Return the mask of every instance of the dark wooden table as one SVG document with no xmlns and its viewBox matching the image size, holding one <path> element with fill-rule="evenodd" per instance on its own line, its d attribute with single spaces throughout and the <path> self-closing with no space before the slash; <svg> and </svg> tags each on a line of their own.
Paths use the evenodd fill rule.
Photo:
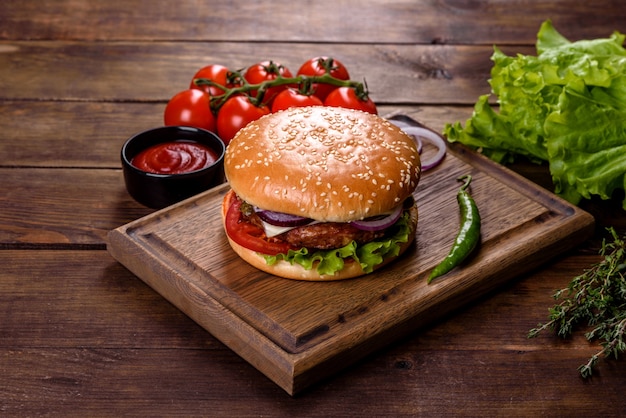
<svg viewBox="0 0 626 418">
<path fill-rule="evenodd" d="M 626 382 L 626 362 L 600 360 L 598 372 L 590 381 L 581 380 L 576 368 L 600 348 L 579 334 L 567 341 L 546 333 L 533 340 L 526 337 L 528 330 L 546 319 L 554 291 L 595 262 L 604 227 L 614 225 L 625 231 L 626 216 L 618 201 L 587 202 L 582 207 L 596 216 L 598 233 L 585 244 L 514 280 L 469 306 L 417 332 L 292 398 L 121 266 L 106 251 L 105 238 L 108 231 L 152 212 L 127 196 L 120 169 L 119 150 L 125 139 L 135 132 L 161 125 L 164 105 L 173 94 L 187 87 L 192 74 L 203 65 L 218 62 L 236 69 L 264 59 L 273 59 L 295 69 L 308 57 L 331 54 L 348 65 L 354 78 L 366 78 L 381 114 L 400 111 L 440 131 L 446 122 L 466 121 L 478 96 L 489 91 L 492 45 L 497 44 L 506 52 L 532 54 L 539 24 L 547 18 L 570 40 L 609 36 L 615 29 L 626 33 L 626 8 L 617 0 L 583 2 L 571 0 L 399 1 L 231 2 L 113 0 L 97 2 L 82 0 L 43 1 L 3 0 L 0 9 L 0 416 L 103 416 L 120 415 L 165 416 L 617 416 L 626 409 L 623 392 Z M 551 188 L 545 167 L 518 167 L 518 171 L 547 188 Z"/>
</svg>

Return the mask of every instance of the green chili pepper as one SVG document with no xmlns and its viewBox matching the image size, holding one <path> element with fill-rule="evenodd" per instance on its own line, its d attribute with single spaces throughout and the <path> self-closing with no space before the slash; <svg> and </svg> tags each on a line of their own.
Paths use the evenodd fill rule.
<svg viewBox="0 0 626 418">
<path fill-rule="evenodd" d="M 469 256 L 479 243 L 480 237 L 481 220 L 477 205 L 467 190 L 472 179 L 471 175 L 464 175 L 457 180 L 461 181 L 466 180 L 457 195 L 457 200 L 460 210 L 461 225 L 452 247 L 449 253 L 433 270 L 429 276 L 428 284 L 435 278 L 447 273 L 464 261 Z"/>
</svg>

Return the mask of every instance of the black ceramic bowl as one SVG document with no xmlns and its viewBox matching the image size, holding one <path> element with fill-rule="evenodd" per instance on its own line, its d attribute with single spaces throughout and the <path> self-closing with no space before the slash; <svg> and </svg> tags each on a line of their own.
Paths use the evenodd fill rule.
<svg viewBox="0 0 626 418">
<path fill-rule="evenodd" d="M 127 140 L 121 149 L 121 159 L 126 187 L 130 195 L 138 202 L 151 208 L 159 209 L 170 205 L 209 189 L 224 182 L 224 175 L 223 162 L 225 150 L 225 145 L 219 137 L 210 131 L 191 127 L 173 126 L 165 126 L 138 133 Z M 218 158 L 214 163 L 207 167 L 185 173 L 175 174 L 159 174 L 151 173 L 135 167 L 132 163 L 132 159 L 143 150 L 155 145 L 173 141 L 188 141 L 203 144 L 214 150 Z"/>
</svg>

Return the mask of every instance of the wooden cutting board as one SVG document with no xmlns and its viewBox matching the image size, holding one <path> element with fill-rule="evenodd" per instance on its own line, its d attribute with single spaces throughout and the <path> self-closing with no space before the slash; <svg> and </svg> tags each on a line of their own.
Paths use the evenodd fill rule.
<svg viewBox="0 0 626 418">
<path fill-rule="evenodd" d="M 108 235 L 108 250 L 114 258 L 291 395 L 332 374 L 370 353 L 468 303 L 514 277 L 530 270 L 588 238 L 593 230 L 593 217 L 511 171 L 461 146 L 450 146 L 443 164 L 424 173 L 415 194 L 420 211 L 416 242 L 401 259 L 381 270 L 361 278 L 335 282 L 302 282 L 278 278 L 262 272 L 242 261 L 230 248 L 223 230 L 220 212 L 222 199 L 230 187 L 225 184 L 113 230 Z M 448 252 L 459 225 L 456 195 L 460 185 L 456 178 L 468 173 L 473 176 L 471 191 L 482 215 L 482 244 L 472 261 L 427 285 L 426 279 L 429 272 Z"/>
</svg>

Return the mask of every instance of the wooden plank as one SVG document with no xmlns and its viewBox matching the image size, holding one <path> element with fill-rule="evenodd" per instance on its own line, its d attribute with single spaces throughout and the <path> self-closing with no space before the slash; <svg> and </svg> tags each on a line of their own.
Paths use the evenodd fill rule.
<svg viewBox="0 0 626 418">
<path fill-rule="evenodd" d="M 489 350 L 419 350 L 417 345 L 410 345 L 402 350 L 394 350 L 324 384 L 315 390 L 291 399 L 230 352 L 187 349 L 117 349 L 105 347 L 0 350 L 4 376 L 12 377 L 11 384 L 0 386 L 3 396 L 0 403 L 6 416 L 33 416 L 46 415 L 69 416 L 109 416 L 112 412 L 124 416 L 172 416 L 179 415 L 184 408 L 184 415 L 222 417 L 258 417 L 261 409 L 264 415 L 275 417 L 295 417 L 362 416 L 366 413 L 372 416 L 440 416 L 443 410 L 447 416 L 456 416 L 460 409 L 464 416 L 552 416 L 556 410 L 566 416 L 589 416 L 620 417 L 624 404 L 619 390 L 603 391 L 605 383 L 617 388 L 625 384 L 623 364 L 619 364 L 588 384 L 582 384 L 577 376 L 571 376 L 568 369 L 589 351 L 561 350 L 548 360 L 542 354 L 499 348 Z M 471 395 L 459 395 L 470 388 Z M 597 392 L 602 392 L 602 401 L 598 400 Z"/>
<path fill-rule="evenodd" d="M 121 169 L 120 154 L 123 143 L 135 133 L 162 125 L 165 103 L 106 103 L 98 102 L 10 101 L 0 101 L 0 114 L 5 115 L 0 121 L 0 130 L 2 137 L 0 144 L 0 153 L 3 157 L 1 165 L 10 167 L 103 168 Z"/>
<path fill-rule="evenodd" d="M 207 44 L 188 42 L 121 42 L 5 41 L 0 43 L 0 99 L 27 100 L 167 101 L 176 93 L 187 88 L 197 70 L 210 63 L 219 63 L 235 69 L 246 67 L 259 61 L 271 59 L 281 63 L 295 72 L 305 60 L 318 55 L 330 55 L 342 61 L 350 71 L 351 78 L 358 80 L 366 79 L 373 100 L 380 104 L 474 104 L 479 96 L 491 91 L 487 82 L 493 62 L 489 59 L 493 52 L 492 46 L 389 44 L 370 45 L 362 44 L 322 44 L 260 43 L 254 44 L 254 53 L 250 53 L 249 45 L 227 42 Z M 505 52 L 534 53 L 534 47 L 504 47 Z M 57 84 L 49 80 L 67 80 Z"/>
<path fill-rule="evenodd" d="M 166 2 L 152 2 L 148 8 L 139 0 L 92 2 L 77 0 L 56 1 L 52 4 L 41 1 L 4 0 L 0 5 L 0 39 L 128 40 L 255 41 L 327 42 L 366 43 L 456 44 L 477 43 L 489 45 L 497 42 L 511 44 L 533 44 L 541 21 L 550 18 L 568 36 L 596 37 L 609 35 L 614 30 L 625 30 L 626 13 L 617 0 L 600 0 L 593 2 L 573 2 L 566 0 L 555 0 L 533 8 L 522 0 L 506 1 L 486 0 L 479 4 L 460 1 L 439 2 L 435 1 L 380 0 L 368 1 L 366 5 L 358 0 L 341 1 L 321 0 L 304 4 L 291 1 L 252 2 L 241 0 L 203 4 L 189 0 L 178 1 L 175 8 Z M 611 13 L 597 13 L 609 9 Z"/>
<path fill-rule="evenodd" d="M 0 254 L 0 263 L 3 267 L 0 285 L 0 305 L 3 309 L 0 318 L 0 348 L 11 349 L 41 347 L 69 349 L 79 347 L 97 347 L 103 345 L 119 349 L 159 349 L 178 348 L 215 350 L 226 348 L 110 256 L 105 250 L 2 250 Z M 514 283 L 491 298 L 486 297 L 474 306 L 425 331 L 413 342 L 408 341 L 411 350 L 474 350 L 486 343 L 489 347 L 497 348 L 506 335 L 506 348 L 530 351 L 545 349 L 566 349 L 571 344 L 575 344 L 578 350 L 584 350 L 586 344 L 574 341 L 560 343 L 551 339 L 548 334 L 535 340 L 526 340 L 524 331 L 547 316 L 547 308 L 552 302 L 551 294 L 555 290 L 568 284 L 550 272 L 557 270 L 572 277 L 599 260 L 598 255 L 583 255 L 570 252 L 570 257 L 560 260 L 556 266 L 537 272 L 534 277 Z M 439 342 L 446 335 L 455 336 L 439 348 Z M 475 334 L 480 336 L 480 344 L 475 338 Z"/>
<path fill-rule="evenodd" d="M 148 348 L 163 349 L 177 347 L 193 349 L 219 349 L 223 346 L 119 263 L 103 250 L 22 250 L 2 250 L 0 256 L 3 274 L 0 283 L 0 306 L 4 308 L 0 323 L 0 347 L 7 349 L 42 347 L 70 348 L 77 347 L 96 347 L 103 344 L 118 349 Z M 560 341 L 546 333 L 536 339 L 526 340 L 526 330 L 546 318 L 554 290 L 567 286 L 567 281 L 552 273 L 559 271 L 566 277 L 574 277 L 587 267 L 599 261 L 599 256 L 580 254 L 570 250 L 567 257 L 557 258 L 555 265 L 505 286 L 502 292 L 487 296 L 470 308 L 457 313 L 451 318 L 425 330 L 412 342 L 407 340 L 411 350 L 474 350 L 486 345 L 495 349 L 507 338 L 504 347 L 526 351 L 555 350 L 568 350 L 573 343 L 577 350 L 593 349 L 580 340 Z M 437 346 L 445 335 L 454 336 L 443 346 Z M 475 338 L 480 335 L 480 344 Z"/>
<path fill-rule="evenodd" d="M 0 174 L 5 185 L 0 190 L 0 248 L 31 248 L 35 246 L 58 248 L 76 247 L 81 248 L 104 248 L 104 238 L 109 230 L 153 211 L 132 200 L 126 191 L 121 170 L 84 170 L 62 169 L 22 169 L 0 168 Z"/>
<path fill-rule="evenodd" d="M 185 347 L 189 349 L 225 349 L 222 345 L 170 304 L 164 303 L 162 298 L 102 250 L 0 250 L 0 263 L 2 270 L 0 285 L 0 347 L 7 350 L 41 347 L 70 349 L 80 347 L 109 347 L 132 349 L 139 347 L 144 348 L 167 349 L 173 347 Z"/>
<path fill-rule="evenodd" d="M 98 168 L 120 168 L 120 150 L 125 140 L 135 133 L 162 125 L 162 119 L 165 103 L 110 102 L 0 101 L 0 114 L 8 116 L 0 119 L 0 130 L 2 137 L 0 144 L 1 165 L 13 167 Z M 441 132 L 446 123 L 452 123 L 458 120 L 464 122 L 471 114 L 473 108 L 469 106 L 384 106 L 379 106 L 379 112 L 385 115 L 391 112 L 400 112 L 409 115 Z M 26 123 L 29 129 L 23 129 Z M 55 187 L 52 183 L 49 187 Z"/>
<path fill-rule="evenodd" d="M 521 272 L 526 271 L 588 237 L 593 228 L 593 218 L 549 194 L 537 186 L 462 147 L 453 147 L 442 165 L 423 177 L 417 192 L 420 220 L 416 247 L 392 266 L 364 279 L 330 283 L 295 282 L 274 277 L 258 271 L 238 258 L 228 245 L 221 226 L 221 201 L 229 186 L 219 187 L 197 197 L 116 229 L 109 234 L 108 249 L 115 258 L 289 393 L 296 393 L 323 377 L 408 332 L 464 304 Z M 446 279 L 427 287 L 425 280 L 427 273 L 448 251 L 458 219 L 453 201 L 458 185 L 455 178 L 470 171 L 475 179 L 473 193 L 483 215 L 482 249 L 475 261 Z"/>
<path fill-rule="evenodd" d="M 298 416 L 303 410 L 312 411 L 308 416 L 328 416 L 339 411 L 368 412 L 377 416 L 436 415 L 435 411 L 453 411 L 462 406 L 466 415 L 480 416 L 487 411 L 505 411 L 512 416 L 547 415 L 557 409 L 565 415 L 584 413 L 589 415 L 616 416 L 624 409 L 619 390 L 603 393 L 603 403 L 595 400 L 602 387 L 622 387 L 626 382 L 626 363 L 601 361 L 598 375 L 587 383 L 579 379 L 575 368 L 600 347 L 586 342 L 581 336 L 563 341 L 547 332 L 534 339 L 526 339 L 527 330 L 546 318 L 554 290 L 567 284 L 566 276 L 574 276 L 598 260 L 598 255 L 582 255 L 571 251 L 553 265 L 505 285 L 503 290 L 481 298 L 478 303 L 426 328 L 292 399 L 285 393 L 113 260 L 105 251 L 39 251 L 0 251 L 3 279 L 0 283 L 0 356 L 2 371 L 0 407 L 6 415 L 72 414 L 107 415 L 113 410 L 132 414 L 140 403 L 142 415 L 173 415 L 183 404 L 187 415 L 202 415 L 210 409 L 213 416 L 258 416 L 259 407 L 270 416 Z"/>
</svg>

